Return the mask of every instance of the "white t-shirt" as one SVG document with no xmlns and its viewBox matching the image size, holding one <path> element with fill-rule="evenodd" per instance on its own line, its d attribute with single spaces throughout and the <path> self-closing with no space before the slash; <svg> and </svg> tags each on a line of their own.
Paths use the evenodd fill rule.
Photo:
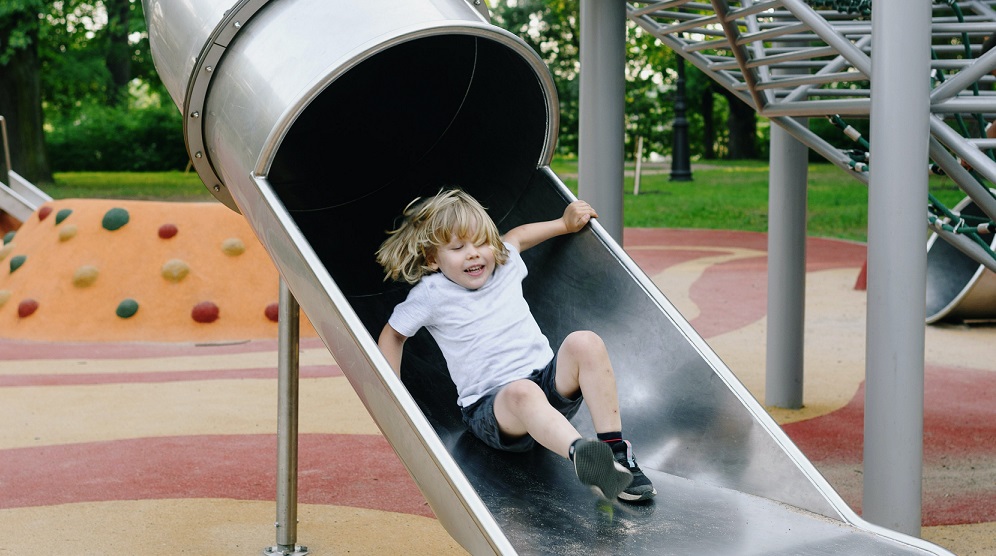
<svg viewBox="0 0 996 556">
<path fill-rule="evenodd" d="M 466 407 L 494 388 L 528 376 L 535 370 L 545 367 L 553 357 L 553 351 L 532 315 L 522 293 L 522 282 L 528 271 L 519 253 L 506 242 L 509 253 L 508 262 L 497 267 L 485 285 L 476 290 L 469 290 L 451 281 L 440 272 L 427 275 L 410 291 L 405 301 L 396 306 L 389 320 L 390 326 L 405 337 L 412 337 L 422 326 L 426 327 L 439 346 L 446 360 L 450 375 L 457 388 L 459 406 Z"/>
</svg>

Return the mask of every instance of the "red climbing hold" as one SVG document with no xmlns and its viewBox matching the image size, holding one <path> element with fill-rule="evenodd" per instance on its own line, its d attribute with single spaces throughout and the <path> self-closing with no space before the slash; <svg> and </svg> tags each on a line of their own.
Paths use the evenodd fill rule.
<svg viewBox="0 0 996 556">
<path fill-rule="evenodd" d="M 271 303 L 266 306 L 264 313 L 267 319 L 273 322 L 278 322 L 279 318 L 279 303 Z"/>
<path fill-rule="evenodd" d="M 171 223 L 167 223 L 160 226 L 158 230 L 158 236 L 162 239 L 169 239 L 173 237 L 178 234 L 178 229 L 176 225 Z"/>
<path fill-rule="evenodd" d="M 38 309 L 39 305 L 38 301 L 31 299 L 25 299 L 19 303 L 18 308 L 18 316 L 21 318 L 25 318 L 31 315 Z"/>
<path fill-rule="evenodd" d="M 220 310 L 218 306 L 214 303 L 209 301 L 205 301 L 197 304 L 193 309 L 191 315 L 193 320 L 199 323 L 211 323 L 215 321 L 219 318 Z"/>
<path fill-rule="evenodd" d="M 39 221 L 43 221 L 50 215 L 53 210 L 51 206 L 46 205 L 39 209 L 38 214 Z"/>
</svg>

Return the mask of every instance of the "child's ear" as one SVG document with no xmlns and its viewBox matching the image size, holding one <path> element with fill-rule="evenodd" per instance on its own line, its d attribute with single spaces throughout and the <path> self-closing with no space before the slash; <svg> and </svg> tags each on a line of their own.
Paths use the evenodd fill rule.
<svg viewBox="0 0 996 556">
<path fill-rule="evenodd" d="M 435 272 L 439 270 L 439 265 L 435 260 L 433 254 L 428 254 L 426 257 L 426 267 Z"/>
</svg>

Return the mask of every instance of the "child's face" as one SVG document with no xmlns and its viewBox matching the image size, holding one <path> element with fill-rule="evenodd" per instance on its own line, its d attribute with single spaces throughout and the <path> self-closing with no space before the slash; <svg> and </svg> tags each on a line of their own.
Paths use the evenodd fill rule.
<svg viewBox="0 0 996 556">
<path fill-rule="evenodd" d="M 437 248 L 429 265 L 432 270 L 439 270 L 449 279 L 455 283 L 469 290 L 476 290 L 483 286 L 494 271 L 495 265 L 495 259 L 493 249 L 490 244 L 475 245 L 472 239 L 454 237 L 448 243 Z"/>
</svg>

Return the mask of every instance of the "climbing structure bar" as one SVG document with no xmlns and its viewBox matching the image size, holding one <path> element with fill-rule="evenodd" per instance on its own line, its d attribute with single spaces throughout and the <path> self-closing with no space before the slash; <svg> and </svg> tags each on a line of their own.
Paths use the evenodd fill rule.
<svg viewBox="0 0 996 556">
<path fill-rule="evenodd" d="M 791 117 L 839 116 L 868 119 L 871 107 L 871 2 L 800 0 L 776 0 L 765 2 L 715 0 L 709 4 L 679 0 L 664 2 L 628 2 L 628 17 L 720 84 L 846 172 L 867 183 L 867 161 L 856 166 L 851 156 L 808 128 L 792 125 Z M 996 161 L 982 128 L 996 117 L 996 94 L 991 90 L 996 81 L 991 74 L 996 68 L 996 51 L 982 52 L 984 40 L 996 31 L 996 11 L 991 0 L 931 2 L 931 34 L 935 38 L 928 73 L 935 83 L 928 102 L 931 113 L 931 157 L 940 167 L 952 169 L 947 174 L 994 220 L 996 198 L 981 180 L 996 184 Z M 966 244 L 946 233 L 939 234 L 946 241 L 955 241 L 961 251 L 981 264 L 988 265 L 986 250 L 960 248 Z M 973 172 L 955 170 L 948 161 L 939 160 L 949 156 L 970 165 Z M 934 148 L 933 138 L 939 142 L 940 149 Z M 794 70 L 788 78 L 782 71 Z M 929 217 L 923 223 L 933 225 Z"/>
</svg>

